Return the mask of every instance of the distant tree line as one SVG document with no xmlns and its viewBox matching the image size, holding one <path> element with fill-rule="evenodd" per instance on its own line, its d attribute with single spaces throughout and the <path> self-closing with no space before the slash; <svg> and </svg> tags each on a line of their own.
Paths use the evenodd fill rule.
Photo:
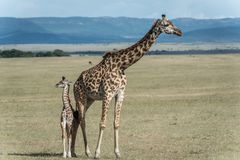
<svg viewBox="0 0 240 160">
<path fill-rule="evenodd" d="M 104 55 L 105 52 L 103 51 L 83 51 L 71 52 L 67 52 L 67 53 L 61 50 L 57 49 L 53 51 L 41 52 L 19 51 L 21 50 L 11 49 L 13 50 L 5 50 L 1 51 L 0 49 L 0 58 L 5 58 L 24 57 L 60 57 L 73 55 L 86 56 L 86 55 L 93 56 L 99 56 Z M 170 51 L 162 50 L 150 51 L 146 54 L 149 55 L 183 55 L 202 54 L 240 54 L 240 49 L 215 49 L 211 50 L 195 50 L 175 51 Z"/>
<path fill-rule="evenodd" d="M 53 51 L 41 52 L 37 52 L 23 51 L 15 49 L 10 49 L 12 50 L 5 50 L 1 51 L 0 49 L 0 58 L 6 58 L 23 57 L 57 57 L 70 56 L 70 54 L 64 52 L 64 51 L 57 49 Z"/>
<path fill-rule="evenodd" d="M 204 50 L 198 49 L 200 50 L 193 50 L 175 51 L 162 50 L 148 51 L 147 55 L 184 55 L 201 54 L 240 54 L 240 49 L 220 49 Z M 80 51 L 76 52 L 71 52 L 70 54 L 75 55 L 86 56 L 84 55 L 95 56 L 104 55 L 105 52 L 103 51 Z"/>
<path fill-rule="evenodd" d="M 75 52 L 70 52 L 70 54 L 74 55 L 85 56 L 89 56 L 87 55 L 92 56 L 97 56 L 102 55 L 106 52 L 104 51 L 79 51 Z"/>
</svg>

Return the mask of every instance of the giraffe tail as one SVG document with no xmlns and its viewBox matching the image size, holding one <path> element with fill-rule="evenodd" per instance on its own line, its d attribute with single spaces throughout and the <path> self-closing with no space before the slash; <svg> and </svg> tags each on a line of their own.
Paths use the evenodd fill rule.
<svg viewBox="0 0 240 160">
<path fill-rule="evenodd" d="M 77 111 L 73 111 L 73 114 L 74 118 L 78 120 L 79 118 L 79 112 L 76 110 Z"/>
</svg>

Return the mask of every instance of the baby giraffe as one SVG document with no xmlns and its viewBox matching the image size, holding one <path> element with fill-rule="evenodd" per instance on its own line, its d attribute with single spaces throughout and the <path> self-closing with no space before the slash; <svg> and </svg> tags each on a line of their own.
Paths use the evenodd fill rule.
<svg viewBox="0 0 240 160">
<path fill-rule="evenodd" d="M 56 84 L 56 87 L 59 88 L 63 88 L 62 97 L 63 105 L 63 109 L 61 113 L 61 127 L 62 131 L 63 149 L 63 156 L 64 158 L 69 157 L 76 157 L 76 155 L 74 149 L 74 145 L 76 144 L 71 144 L 75 142 L 76 134 L 79 125 L 78 116 L 78 111 L 74 111 L 71 104 L 69 96 L 70 81 L 69 81 L 63 76 L 61 81 Z M 68 153 L 66 150 L 66 140 L 67 138 L 68 148 Z"/>
</svg>

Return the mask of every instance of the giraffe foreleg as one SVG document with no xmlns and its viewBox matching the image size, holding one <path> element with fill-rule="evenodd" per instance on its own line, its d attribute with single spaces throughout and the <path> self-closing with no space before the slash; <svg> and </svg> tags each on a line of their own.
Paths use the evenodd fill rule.
<svg viewBox="0 0 240 160">
<path fill-rule="evenodd" d="M 120 158 L 119 143 L 119 134 L 120 118 L 120 114 L 122 103 L 122 101 L 117 101 L 116 104 L 114 112 L 114 152 L 116 156 L 116 158 Z"/>
<path fill-rule="evenodd" d="M 104 128 L 102 128 L 100 127 L 99 135 L 98 139 L 97 146 L 95 153 L 94 159 L 99 159 L 100 157 L 100 149 L 102 140 L 103 132 Z"/>
<path fill-rule="evenodd" d="M 115 97 L 115 101 L 114 116 L 114 124 L 113 122 L 114 128 L 114 152 L 116 156 L 116 158 L 120 158 L 119 143 L 119 134 L 120 118 L 120 114 L 123 100 L 124 96 L 124 91 L 120 91 L 118 95 Z"/>
<path fill-rule="evenodd" d="M 109 105 L 111 98 L 109 97 L 107 98 L 106 96 L 103 101 L 102 108 L 102 114 L 100 122 L 100 128 L 98 140 L 96 149 L 95 153 L 95 157 L 93 158 L 98 159 L 100 158 L 100 152 L 101 144 L 102 140 L 103 132 L 106 126 L 106 122 L 107 114 L 109 109 Z"/>
</svg>

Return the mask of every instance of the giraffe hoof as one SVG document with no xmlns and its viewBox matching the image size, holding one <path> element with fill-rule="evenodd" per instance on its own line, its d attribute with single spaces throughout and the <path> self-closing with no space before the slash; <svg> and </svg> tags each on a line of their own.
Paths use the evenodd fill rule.
<svg viewBox="0 0 240 160">
<path fill-rule="evenodd" d="M 71 151 L 70 153 L 69 151 L 67 156 L 70 158 L 72 157 Z"/>
<path fill-rule="evenodd" d="M 115 153 L 116 157 L 116 159 L 120 159 L 121 157 L 120 153 Z"/>
<path fill-rule="evenodd" d="M 91 152 L 86 152 L 85 154 L 88 158 L 92 157 Z"/>
<path fill-rule="evenodd" d="M 94 159 L 100 159 L 100 155 L 98 154 L 97 153 L 94 157 Z"/>
<path fill-rule="evenodd" d="M 72 157 L 77 157 L 76 153 L 72 153 L 72 155 L 71 153 Z"/>
<path fill-rule="evenodd" d="M 65 151 L 63 154 L 63 158 L 67 158 L 67 153 Z"/>
</svg>

